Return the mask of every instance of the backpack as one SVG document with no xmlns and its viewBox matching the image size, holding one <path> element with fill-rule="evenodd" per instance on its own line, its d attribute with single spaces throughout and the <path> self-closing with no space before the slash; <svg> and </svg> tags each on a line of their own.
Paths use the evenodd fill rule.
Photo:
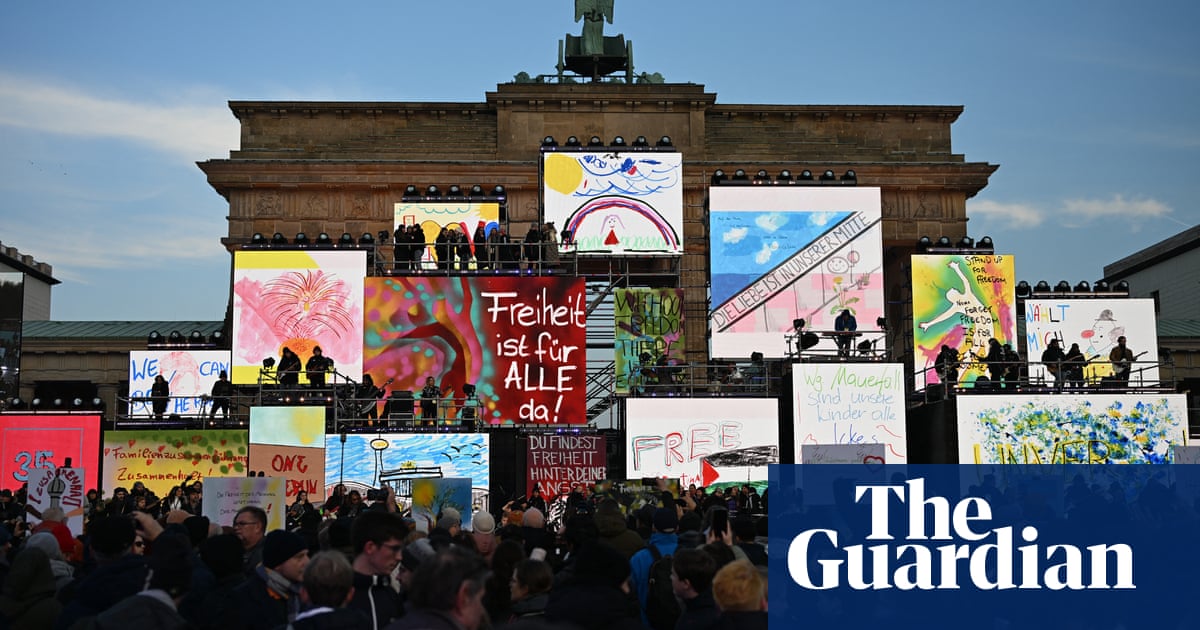
<svg viewBox="0 0 1200 630">
<path fill-rule="evenodd" d="M 653 545 L 648 546 L 653 559 L 648 576 L 648 586 L 645 611 L 646 617 L 651 628 L 655 630 L 673 630 L 682 612 L 679 602 L 675 596 L 671 578 L 672 570 L 672 555 L 664 555 Z"/>
</svg>

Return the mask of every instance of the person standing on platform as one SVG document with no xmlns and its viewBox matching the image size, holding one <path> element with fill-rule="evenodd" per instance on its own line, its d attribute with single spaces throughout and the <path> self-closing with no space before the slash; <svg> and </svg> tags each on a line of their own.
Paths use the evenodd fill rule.
<svg viewBox="0 0 1200 630">
<path fill-rule="evenodd" d="M 288 347 L 284 346 L 281 352 L 281 356 L 276 368 L 278 377 L 278 382 L 281 388 L 296 388 L 298 385 L 299 373 L 302 367 L 300 357 Z"/>
<path fill-rule="evenodd" d="M 472 238 L 474 247 L 475 257 L 478 269 L 484 269 L 489 268 L 491 261 L 491 256 L 489 250 L 489 238 L 486 234 L 484 225 L 480 223 L 474 233 Z"/>
<path fill-rule="evenodd" d="M 306 375 L 312 388 L 322 388 L 325 386 L 326 374 L 332 364 L 331 360 L 323 355 L 323 352 L 320 346 L 313 347 L 313 354 L 306 363 L 305 367 Z"/>
<path fill-rule="evenodd" d="M 1109 355 L 1109 359 L 1112 364 L 1113 372 L 1112 381 L 1119 386 L 1126 386 L 1129 380 L 1131 371 L 1132 363 L 1135 359 L 1133 351 L 1126 346 L 1126 337 L 1121 335 L 1118 339 L 1118 345 L 1112 349 Z"/>
<path fill-rule="evenodd" d="M 842 358 L 849 358 L 854 339 L 856 337 L 857 321 L 854 315 L 846 308 L 835 320 L 834 326 L 836 343 L 838 348 L 838 356 Z"/>
<path fill-rule="evenodd" d="M 439 387 L 432 376 L 426 378 L 425 385 L 421 391 L 421 403 L 422 419 L 432 420 L 436 420 L 438 414 L 437 409 L 439 400 L 443 392 Z"/>
<path fill-rule="evenodd" d="M 231 400 L 234 391 L 232 383 L 228 379 L 228 375 L 226 371 L 222 370 L 219 374 L 219 378 L 213 385 L 210 396 L 212 401 L 212 405 L 209 416 L 210 420 L 215 418 L 218 409 L 223 410 L 223 419 L 228 419 Z"/>
<path fill-rule="evenodd" d="M 155 419 L 162 420 L 169 403 L 170 397 L 169 382 L 160 374 L 155 377 L 151 390 L 151 399 L 153 412 Z"/>
</svg>

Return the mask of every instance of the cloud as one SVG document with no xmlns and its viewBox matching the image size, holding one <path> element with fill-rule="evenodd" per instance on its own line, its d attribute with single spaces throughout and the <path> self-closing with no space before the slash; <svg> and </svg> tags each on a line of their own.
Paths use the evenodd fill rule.
<svg viewBox="0 0 1200 630">
<path fill-rule="evenodd" d="M 1048 213 L 1030 205 L 1018 203 L 1003 203 L 990 200 L 969 201 L 968 216 L 981 218 L 987 221 L 1007 222 L 1011 228 L 1018 229 L 1040 227 Z"/>
<path fill-rule="evenodd" d="M 781 213 L 765 213 L 756 217 L 755 224 L 766 232 L 771 233 L 775 232 L 787 223 L 787 218 Z"/>
<path fill-rule="evenodd" d="M 722 236 L 723 243 L 731 244 L 740 242 L 748 235 L 748 228 L 744 227 L 729 229 Z"/>
<path fill-rule="evenodd" d="M 222 100 L 213 100 L 212 107 L 189 104 L 202 101 L 189 94 L 179 103 L 119 100 L 93 94 L 75 87 L 66 87 L 0 71 L 0 124 L 38 131 L 71 136 L 116 139 L 138 144 L 193 162 L 200 156 L 224 156 L 239 143 L 239 125 Z"/>
<path fill-rule="evenodd" d="M 755 254 L 755 261 L 757 264 L 764 265 L 770 261 L 774 253 L 779 247 L 778 242 L 773 242 L 769 244 L 764 243 L 762 248 Z"/>
<path fill-rule="evenodd" d="M 817 226 L 823 226 L 827 224 L 837 216 L 837 213 L 829 212 L 815 212 L 810 215 L 809 220 L 810 224 Z"/>
<path fill-rule="evenodd" d="M 1171 208 L 1162 202 L 1152 199 L 1126 199 L 1123 195 L 1117 194 L 1108 200 L 1092 199 L 1068 199 L 1063 204 L 1063 212 L 1067 215 L 1086 221 L 1111 217 L 1120 217 L 1124 219 L 1153 218 L 1165 217 L 1171 213 Z"/>
<path fill-rule="evenodd" d="M 1108 199 L 1066 199 L 1055 207 L 1044 207 L 1022 203 L 1007 203 L 985 200 L 969 202 L 968 215 L 974 218 L 979 218 L 990 224 L 1003 224 L 1010 229 L 1026 229 L 1039 227 L 1048 219 L 1053 218 L 1057 224 L 1069 228 L 1084 228 L 1097 221 L 1118 217 L 1135 231 L 1140 228 L 1139 219 L 1171 218 L 1172 209 L 1163 202 L 1151 198 L 1129 199 L 1118 193 Z"/>
</svg>

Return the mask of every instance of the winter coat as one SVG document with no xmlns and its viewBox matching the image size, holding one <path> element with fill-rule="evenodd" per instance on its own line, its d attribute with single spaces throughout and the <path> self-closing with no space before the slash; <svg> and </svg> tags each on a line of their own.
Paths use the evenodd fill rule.
<svg viewBox="0 0 1200 630">
<path fill-rule="evenodd" d="M 17 630 L 23 629 L 40 630 L 52 627 L 63 606 L 55 599 L 56 585 L 49 558 L 44 552 L 36 548 L 29 548 L 21 551 L 14 560 L 0 596 L 0 614 L 7 623 L 7 627 Z"/>
</svg>

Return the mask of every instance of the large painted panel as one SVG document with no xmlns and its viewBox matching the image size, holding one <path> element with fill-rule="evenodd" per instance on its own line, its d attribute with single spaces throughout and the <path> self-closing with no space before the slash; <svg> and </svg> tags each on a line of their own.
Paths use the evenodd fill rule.
<svg viewBox="0 0 1200 630">
<path fill-rule="evenodd" d="M 391 381 L 393 390 L 409 390 L 419 395 L 427 377 L 433 377 L 446 398 L 464 400 L 466 383 L 475 386 L 483 421 L 492 424 L 580 424 L 586 422 L 585 386 L 586 302 L 584 281 L 580 278 L 542 277 L 396 277 L 367 279 L 364 369 L 376 383 Z"/>
<path fill-rule="evenodd" d="M 1168 463 L 1174 447 L 1186 443 L 1187 416 L 1186 397 L 1182 394 L 1108 395 L 1104 394 L 1019 396 L 1012 395 L 962 396 L 958 398 L 959 463 L 1005 464 L 1114 463 Z"/>
<path fill-rule="evenodd" d="M 344 435 L 332 434 L 326 436 L 326 497 L 337 483 L 343 483 L 351 489 L 379 488 L 381 475 L 386 478 L 388 472 L 420 468 L 430 476 L 470 478 L 473 490 L 487 492 L 490 483 L 489 474 L 490 456 L 488 435 L 479 433 L 422 433 L 418 434 L 386 434 L 378 435 L 348 434 Z"/>
<path fill-rule="evenodd" d="M 797 463 L 805 463 L 801 457 L 804 445 L 837 445 L 884 444 L 886 463 L 907 463 L 906 413 L 903 364 L 841 363 L 834 364 L 798 363 L 793 365 L 793 381 L 795 420 L 795 455 Z"/>
<path fill-rule="evenodd" d="M 191 476 L 202 480 L 212 477 L 244 477 L 247 471 L 248 455 L 247 432 L 243 430 L 149 430 L 107 431 L 103 437 L 103 488 L 109 497 L 117 486 L 128 488 L 139 480 L 159 496 L 167 496 L 170 490 Z"/>
<path fill-rule="evenodd" d="M 394 204 L 394 229 L 403 226 L 418 226 L 424 236 L 425 245 L 421 255 L 421 265 L 425 268 L 434 268 L 436 261 L 432 246 L 442 228 L 454 229 L 466 237 L 471 249 L 472 256 L 476 256 L 475 230 L 483 226 L 485 237 L 499 227 L 499 202 L 472 202 L 464 200 L 436 202 L 425 201 L 415 202 L 401 202 Z M 397 264 L 401 268 L 408 268 L 402 264 Z"/>
<path fill-rule="evenodd" d="M 361 377 L 363 324 L 362 308 L 363 282 L 366 272 L 366 251 L 281 251 L 237 251 L 234 255 L 233 371 L 231 378 L 235 384 L 251 384 L 259 382 L 263 359 L 270 357 L 277 360 L 286 346 L 301 357 L 302 364 L 311 356 L 313 347 L 320 345 L 324 355 L 333 361 L 337 371 L 353 379 Z M 307 378 L 301 370 L 300 383 L 307 383 Z"/>
<path fill-rule="evenodd" d="M 683 210 L 682 154 L 661 152 L 553 152 L 544 154 L 544 175 L 545 221 L 555 223 L 561 233 L 571 232 L 574 245 L 560 238 L 560 250 L 586 254 L 629 255 L 649 253 L 682 254 Z"/>
<path fill-rule="evenodd" d="M 210 522 L 231 527 L 238 511 L 244 506 L 256 506 L 262 508 L 267 514 L 267 531 L 284 528 L 286 508 L 284 494 L 284 480 L 280 478 L 264 477 L 232 477 L 228 478 L 214 478 L 205 483 L 203 487 L 202 515 L 210 519 Z"/>
<path fill-rule="evenodd" d="M 614 290 L 615 343 L 615 391 L 622 394 L 637 390 L 660 381 L 670 382 L 671 366 L 687 363 L 684 330 L 683 290 L 670 288 L 633 288 Z M 666 368 L 661 375 L 658 368 Z"/>
<path fill-rule="evenodd" d="M 1147 299 L 1031 299 L 1025 301 L 1026 344 L 1029 362 L 1029 376 L 1032 381 L 1050 382 L 1053 378 L 1039 359 L 1052 339 L 1058 339 L 1063 350 L 1068 351 L 1074 343 L 1078 345 L 1085 358 L 1089 360 L 1084 373 L 1086 384 L 1097 384 L 1105 377 L 1113 374 L 1112 364 L 1108 360 L 1109 354 L 1121 336 L 1127 336 L 1127 347 L 1138 357 L 1130 372 L 1130 383 L 1157 383 L 1159 379 L 1156 322 L 1153 300 Z"/>
<path fill-rule="evenodd" d="M 320 501 L 324 490 L 325 407 L 279 406 L 279 407 L 251 407 L 249 426 L 249 466 L 251 470 L 264 471 L 268 477 L 278 477 L 286 480 L 285 494 L 290 502 L 302 490 L 308 492 L 311 501 Z"/>
<path fill-rule="evenodd" d="M 27 415 L 0 415 L 0 489 L 16 490 L 30 479 L 30 473 L 35 469 L 65 466 L 69 458 L 73 467 L 82 469 L 90 478 L 88 482 L 94 484 L 99 470 L 100 436 L 100 415 L 70 415 L 33 414 Z"/>
<path fill-rule="evenodd" d="M 448 508 L 459 511 L 461 528 L 471 529 L 473 501 L 472 480 L 467 478 L 424 478 L 413 480 L 411 487 L 412 497 L 411 514 L 417 530 L 427 532 L 435 527 L 438 515 Z"/>
<path fill-rule="evenodd" d="M 588 487 L 607 478 L 606 451 L 606 439 L 600 435 L 554 434 L 532 434 L 528 436 L 526 496 L 530 496 L 535 487 L 541 490 L 542 495 L 548 503 L 558 496 L 568 494 L 574 485 L 581 484 Z"/>
<path fill-rule="evenodd" d="M 627 433 L 626 478 L 633 479 L 651 477 L 678 479 L 683 487 L 693 484 L 701 486 L 762 481 L 767 478 L 767 465 L 779 461 L 778 403 L 772 398 L 703 398 L 632 398 L 627 401 Z"/>
<path fill-rule="evenodd" d="M 832 334 L 835 318 L 844 310 L 849 310 L 858 321 L 859 342 L 868 341 L 881 350 L 884 336 L 875 323 L 884 313 L 880 191 L 874 188 L 751 187 L 724 186 L 710 189 L 710 233 L 712 304 L 711 320 L 713 357 L 746 359 L 754 350 L 769 358 L 784 358 L 789 352 L 787 336 L 793 333 L 793 320 L 804 319 L 807 330 L 819 333 L 820 343 L 810 351 L 833 354 L 837 350 Z"/>
<path fill-rule="evenodd" d="M 231 368 L 231 355 L 230 351 L 177 349 L 165 350 L 130 351 L 129 379 L 130 415 L 148 417 L 153 411 L 148 400 L 155 377 L 161 374 L 168 381 L 172 398 L 167 409 L 167 414 L 197 414 L 207 410 L 208 397 L 222 370 L 228 373 Z"/>
<path fill-rule="evenodd" d="M 66 523 L 72 534 L 78 537 L 84 533 L 84 516 L 87 510 L 85 504 L 88 480 L 85 469 L 59 467 L 57 468 L 40 468 L 30 471 L 26 504 L 32 509 L 26 517 L 27 523 L 32 527 L 42 522 L 40 516 L 48 509 L 55 507 L 62 509 L 66 518 Z"/>
<path fill-rule="evenodd" d="M 918 389 L 941 381 L 934 366 L 943 344 L 957 352 L 961 366 L 957 382 L 961 385 L 972 383 L 981 376 L 987 376 L 987 365 L 978 359 L 988 353 L 989 340 L 993 338 L 1016 349 L 1016 308 L 1013 257 L 1008 255 L 914 255 L 912 259 L 912 291 L 916 379 Z"/>
</svg>

